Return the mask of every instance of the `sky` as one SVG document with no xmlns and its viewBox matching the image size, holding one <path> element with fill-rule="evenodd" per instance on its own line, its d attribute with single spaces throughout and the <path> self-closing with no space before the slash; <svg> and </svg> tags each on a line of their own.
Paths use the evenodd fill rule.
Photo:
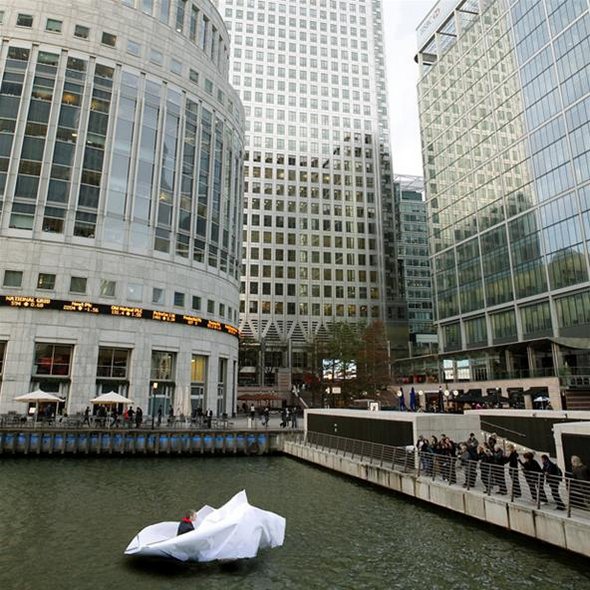
<svg viewBox="0 0 590 590">
<path fill-rule="evenodd" d="M 423 176 L 420 146 L 416 85 L 418 77 L 418 67 L 414 60 L 417 48 L 416 35 L 417 26 L 435 4 L 437 0 L 382 0 L 383 6 L 385 47 L 386 51 L 391 140 L 393 169 L 395 174 Z"/>
</svg>

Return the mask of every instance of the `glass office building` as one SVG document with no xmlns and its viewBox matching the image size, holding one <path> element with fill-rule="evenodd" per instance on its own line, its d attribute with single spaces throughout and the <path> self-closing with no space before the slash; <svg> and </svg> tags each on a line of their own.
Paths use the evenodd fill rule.
<svg viewBox="0 0 590 590">
<path fill-rule="evenodd" d="M 590 13 L 588 0 L 441 0 L 418 28 L 419 99 L 426 193 L 428 202 L 437 323 L 441 350 L 438 378 L 467 387 L 475 380 L 485 393 L 485 383 L 504 388 L 518 384 L 522 389 L 544 387 L 558 404 L 560 390 L 571 407 L 590 401 L 584 394 L 590 392 L 590 284 L 589 280 L 590 188 Z M 406 367 L 407 374 L 420 371 L 416 365 Z"/>
<path fill-rule="evenodd" d="M 398 263 L 402 289 L 407 308 L 407 314 L 409 337 L 409 356 L 419 356 L 437 352 L 438 341 L 434 324 L 433 307 L 432 276 L 429 257 L 428 238 L 427 208 L 424 195 L 423 177 L 394 174 L 395 198 L 395 216 L 396 220 Z"/>
<path fill-rule="evenodd" d="M 218 4 L 232 36 L 231 81 L 240 93 L 246 112 L 244 239 L 240 325 L 246 343 L 253 344 L 242 364 L 241 383 L 274 385 L 279 368 L 289 371 L 297 382 L 308 363 L 306 352 L 310 340 L 325 337 L 332 323 L 343 322 L 365 324 L 378 319 L 388 322 L 392 339 L 395 327 L 404 322 L 404 309 L 398 298 L 397 262 L 393 246 L 394 232 L 385 235 L 384 227 L 393 220 L 393 185 L 390 167 L 389 139 L 381 7 L 381 1 L 290 0 L 286 1 L 220 0 Z"/>
<path fill-rule="evenodd" d="M 212 2 L 175 0 L 43 0 L 6 0 L 0 7 L 0 381 L 0 409 L 20 409 L 13 398 L 38 387 L 62 396 L 67 413 L 83 409 L 93 395 L 113 390 L 128 396 L 152 414 L 158 407 L 186 413 L 200 407 L 222 414 L 235 408 L 242 202 L 243 110 L 238 96 L 229 84 L 229 37 L 224 23 Z"/>
</svg>

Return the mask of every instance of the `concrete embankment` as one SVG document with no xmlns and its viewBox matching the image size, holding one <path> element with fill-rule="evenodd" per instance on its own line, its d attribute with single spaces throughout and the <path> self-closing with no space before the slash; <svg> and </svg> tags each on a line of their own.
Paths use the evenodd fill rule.
<svg viewBox="0 0 590 590">
<path fill-rule="evenodd" d="M 329 449 L 315 448 L 299 442 L 285 440 L 283 449 L 286 454 L 331 470 L 369 482 L 412 497 L 536 539 L 585 556 L 590 557 L 590 519 L 586 520 L 575 516 L 567 517 L 561 513 L 555 513 L 508 501 L 500 497 L 488 496 L 475 490 L 469 491 L 413 474 L 400 472 L 366 462 L 353 457 L 339 455 Z"/>
</svg>

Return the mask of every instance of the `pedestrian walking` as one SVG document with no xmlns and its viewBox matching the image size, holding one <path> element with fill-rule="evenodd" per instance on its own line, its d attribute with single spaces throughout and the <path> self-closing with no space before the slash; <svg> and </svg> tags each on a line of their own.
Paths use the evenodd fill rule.
<svg viewBox="0 0 590 590">
<path fill-rule="evenodd" d="M 135 418 L 136 428 L 140 428 L 142 424 L 143 417 L 143 413 L 142 408 L 138 406 L 135 413 Z"/>
<path fill-rule="evenodd" d="M 82 425 L 87 424 L 89 427 L 90 425 L 90 418 L 89 420 L 90 414 L 90 408 L 91 407 L 87 406 L 84 412 L 84 418 L 82 424 Z"/>
</svg>

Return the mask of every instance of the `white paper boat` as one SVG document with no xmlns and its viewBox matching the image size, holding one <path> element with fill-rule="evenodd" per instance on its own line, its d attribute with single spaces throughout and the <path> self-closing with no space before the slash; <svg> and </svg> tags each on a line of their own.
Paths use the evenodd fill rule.
<svg viewBox="0 0 590 590">
<path fill-rule="evenodd" d="M 218 510 L 206 505 L 198 511 L 194 530 L 177 537 L 178 522 L 163 522 L 148 526 L 139 532 L 128 545 L 125 551 L 125 555 L 169 558 L 185 561 L 206 562 L 216 560 L 233 560 L 255 557 L 259 549 L 281 546 L 284 542 L 286 519 L 276 514 L 249 505 L 245 491 L 241 491 Z"/>
</svg>

